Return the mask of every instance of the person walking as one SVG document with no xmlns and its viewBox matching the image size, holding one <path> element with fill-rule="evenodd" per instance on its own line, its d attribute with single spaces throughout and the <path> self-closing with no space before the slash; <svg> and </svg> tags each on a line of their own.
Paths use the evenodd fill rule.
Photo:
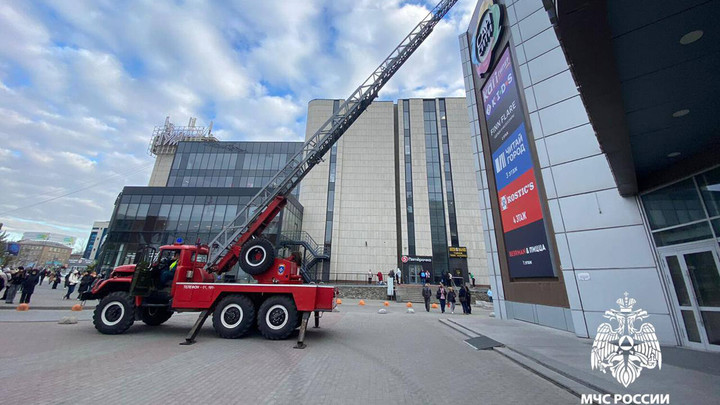
<svg viewBox="0 0 720 405">
<path fill-rule="evenodd" d="M 470 315 L 472 310 L 471 308 L 472 300 L 470 289 L 468 284 L 466 283 L 463 288 L 465 289 L 465 296 L 466 300 L 467 314 Z"/>
<path fill-rule="evenodd" d="M 467 314 L 466 298 L 466 291 L 464 287 L 465 286 L 461 286 L 459 291 L 458 294 L 458 298 L 461 304 L 463 312 L 463 315 Z"/>
<path fill-rule="evenodd" d="M 473 274 L 471 273 L 469 274 L 472 284 L 472 286 L 475 287 L 475 278 Z"/>
<path fill-rule="evenodd" d="M 395 271 L 395 275 L 397 284 L 399 285 L 401 284 L 401 280 L 402 276 L 401 271 L 399 267 L 397 267 Z"/>
<path fill-rule="evenodd" d="M 67 288 L 68 288 L 67 292 L 63 298 L 64 299 L 70 299 L 70 295 L 74 292 L 76 285 L 79 283 L 80 279 L 77 270 L 74 270 L 66 276 L 67 282 Z"/>
<path fill-rule="evenodd" d="M 446 281 L 445 285 L 450 286 L 452 286 L 452 282 L 453 278 L 451 272 L 448 272 L 446 275 Z"/>
<path fill-rule="evenodd" d="M 368 276 L 367 274 L 368 280 L 368 284 L 372 284 L 372 280 L 373 276 L 372 272 L 369 268 L 368 272 Z"/>
<path fill-rule="evenodd" d="M 440 302 L 441 313 L 445 314 L 444 313 L 445 311 L 445 307 L 447 296 L 447 291 L 442 283 L 441 283 L 436 293 L 436 297 Z"/>
<path fill-rule="evenodd" d="M 424 270 L 421 270 L 420 274 L 421 284 L 425 285 L 426 283 L 426 274 Z"/>
<path fill-rule="evenodd" d="M 17 270 L 11 273 L 11 277 L 7 289 L 7 293 L 5 303 L 9 304 L 13 304 L 14 299 L 17 292 L 20 287 L 21 287 L 24 276 L 24 267 L 20 266 Z"/>
<path fill-rule="evenodd" d="M 448 294 L 447 299 L 450 305 L 450 309 L 452 315 L 454 312 L 456 301 L 456 294 L 453 288 L 454 287 L 449 287 L 448 290 Z"/>
<path fill-rule="evenodd" d="M 54 273 L 54 283 L 53 281 L 52 289 L 57 289 L 58 284 L 60 283 L 62 278 L 62 274 L 60 269 L 56 269 Z"/>
<path fill-rule="evenodd" d="M 426 283 L 422 291 L 422 297 L 423 295 L 426 311 L 429 312 L 430 310 L 430 298 L 432 293 L 428 283 Z"/>
<path fill-rule="evenodd" d="M 6 297 L 7 292 L 7 288 L 9 280 L 10 279 L 6 273 L 5 269 L 0 269 L 0 291 L 4 291 L 1 299 L 4 300 Z"/>
<path fill-rule="evenodd" d="M 79 301 L 83 293 L 84 292 L 88 290 L 93 281 L 93 277 L 91 275 L 89 271 L 86 271 L 80 280 L 80 283 L 78 289 L 78 296 L 77 298 Z"/>
<path fill-rule="evenodd" d="M 34 292 L 35 287 L 38 283 L 40 278 L 38 269 L 32 269 L 27 275 L 24 279 L 22 285 L 22 292 L 20 301 L 21 305 L 23 303 L 29 304 L 31 297 Z"/>
</svg>

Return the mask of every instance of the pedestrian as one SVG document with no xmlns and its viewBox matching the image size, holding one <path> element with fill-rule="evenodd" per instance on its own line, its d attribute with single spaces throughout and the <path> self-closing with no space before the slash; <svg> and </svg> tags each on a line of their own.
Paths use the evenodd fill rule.
<svg viewBox="0 0 720 405">
<path fill-rule="evenodd" d="M 43 268 L 39 273 L 39 284 L 37 285 L 42 285 L 42 283 L 47 274 L 47 270 Z"/>
<path fill-rule="evenodd" d="M 454 312 L 456 301 L 456 294 L 453 288 L 454 287 L 449 287 L 448 290 L 448 296 L 447 298 L 450 305 L 450 309 L 452 315 Z"/>
<path fill-rule="evenodd" d="M 7 292 L 7 288 L 9 280 L 10 279 L 6 273 L 5 269 L 0 269 L 0 291 L 3 291 L 2 299 L 3 301 L 6 297 Z"/>
<path fill-rule="evenodd" d="M 423 295 L 426 311 L 429 312 L 430 310 L 430 298 L 432 293 L 428 283 L 426 283 L 422 291 L 422 297 Z"/>
<path fill-rule="evenodd" d="M 446 281 L 445 285 L 449 286 L 448 287 L 452 285 L 452 282 L 453 278 L 451 273 L 449 271 L 446 275 Z"/>
<path fill-rule="evenodd" d="M 402 276 L 401 271 L 399 267 L 397 267 L 395 271 L 395 275 L 397 284 L 399 285 L 401 284 L 401 280 Z"/>
<path fill-rule="evenodd" d="M 420 275 L 421 282 L 424 286 L 426 283 L 426 274 L 424 270 L 421 270 Z"/>
<path fill-rule="evenodd" d="M 20 266 L 17 270 L 11 273 L 11 278 L 9 282 L 7 289 L 7 293 L 5 303 L 9 304 L 13 304 L 14 298 L 18 290 L 21 286 L 24 276 L 24 267 Z"/>
<path fill-rule="evenodd" d="M 378 279 L 378 283 L 379 285 L 383 285 L 383 273 L 380 271 L 378 271 L 377 275 Z"/>
<path fill-rule="evenodd" d="M 31 297 L 34 292 L 35 287 L 38 283 L 40 278 L 38 269 L 32 269 L 27 275 L 24 279 L 22 285 L 22 292 L 20 301 L 21 305 L 23 303 L 29 304 Z"/>
<path fill-rule="evenodd" d="M 445 307 L 447 296 L 447 291 L 442 283 L 441 283 L 436 293 L 436 297 L 440 302 L 441 313 L 445 313 Z"/>
<path fill-rule="evenodd" d="M 62 276 L 62 269 L 66 268 L 64 266 L 60 269 L 56 269 L 54 275 L 54 279 L 55 277 L 52 287 L 52 289 L 57 289 L 58 284 L 61 282 Z"/>
<path fill-rule="evenodd" d="M 467 314 L 470 315 L 472 310 L 471 308 L 472 300 L 470 289 L 468 284 L 466 283 L 464 286 L 464 287 L 466 291 L 466 300 L 467 310 Z"/>
<path fill-rule="evenodd" d="M 394 280 L 395 278 L 395 273 L 393 269 L 391 269 L 388 274 L 388 283 L 390 279 Z"/>
<path fill-rule="evenodd" d="M 70 299 L 70 295 L 74 292 L 76 285 L 79 283 L 80 279 L 77 270 L 74 270 L 66 276 L 66 282 L 68 290 L 63 299 Z"/>
<path fill-rule="evenodd" d="M 373 276 L 372 272 L 369 268 L 368 272 L 368 276 L 367 274 L 368 280 L 368 284 L 372 284 L 372 280 Z"/>
<path fill-rule="evenodd" d="M 488 289 L 487 293 L 488 299 L 489 297 L 489 302 L 493 303 L 493 294 L 491 289 Z"/>
<path fill-rule="evenodd" d="M 464 287 L 465 286 L 461 286 L 459 291 L 458 294 L 458 298 L 461 304 L 464 316 L 466 313 L 467 315 L 467 309 L 466 300 L 467 302 L 466 291 Z"/>
<path fill-rule="evenodd" d="M 471 273 L 470 272 L 471 283 L 472 281 L 472 286 L 475 287 L 475 278 L 473 274 Z"/>
<path fill-rule="evenodd" d="M 89 271 L 86 271 L 80 280 L 80 284 L 78 288 L 78 295 L 77 299 L 80 300 L 83 293 L 83 292 L 87 291 L 91 284 L 92 284 L 93 278 L 90 273 Z"/>
</svg>

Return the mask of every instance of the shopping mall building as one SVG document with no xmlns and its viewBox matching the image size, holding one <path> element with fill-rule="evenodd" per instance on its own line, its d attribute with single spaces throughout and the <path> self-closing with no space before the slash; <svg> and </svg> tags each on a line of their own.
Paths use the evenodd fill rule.
<svg viewBox="0 0 720 405">
<path fill-rule="evenodd" d="M 720 350 L 720 267 L 718 238 L 720 234 L 720 118 L 716 93 L 720 92 L 720 55 L 717 51 L 720 30 L 715 17 L 720 14 L 720 2 L 686 1 L 655 1 L 650 8 L 645 2 L 557 0 L 479 1 L 467 31 L 459 37 L 484 228 L 490 282 L 496 298 L 496 316 L 508 319 L 517 319 L 571 331 L 582 337 L 594 337 L 607 309 L 620 310 L 618 298 L 635 299 L 633 309 L 646 311 L 661 343 L 710 350 Z"/>
</svg>

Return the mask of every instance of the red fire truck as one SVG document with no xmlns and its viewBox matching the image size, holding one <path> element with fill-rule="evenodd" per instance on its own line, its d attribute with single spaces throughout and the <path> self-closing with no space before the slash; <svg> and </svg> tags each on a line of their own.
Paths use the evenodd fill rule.
<svg viewBox="0 0 720 405">
<path fill-rule="evenodd" d="M 458 0 L 443 0 L 414 28 L 369 77 L 339 107 L 336 111 L 304 145 L 301 149 L 208 245 L 188 245 L 181 242 L 161 247 L 159 252 L 137 252 L 136 264 L 120 266 L 114 269 L 107 278 L 97 282 L 89 292 L 84 293 L 82 300 L 99 299 L 93 318 L 95 328 L 103 334 L 120 334 L 128 330 L 137 319 L 148 325 L 160 325 L 169 319 L 174 312 L 200 312 L 198 319 L 182 344 L 192 344 L 205 320 L 212 315 L 215 332 L 223 338 L 238 338 L 245 335 L 255 323 L 261 334 L 268 339 L 284 339 L 300 326 L 297 348 L 302 348 L 309 316 L 313 313 L 317 328 L 321 312 L 334 310 L 335 287 L 315 284 L 297 258 L 277 258 L 274 245 L 262 236 L 264 230 L 286 205 L 286 197 L 310 170 L 319 163 L 332 146 L 368 107 L 384 85 L 429 35 L 435 26 Z M 215 275 L 230 271 L 237 263 L 244 272 L 253 276 L 257 283 L 237 283 L 215 282 Z"/>
</svg>

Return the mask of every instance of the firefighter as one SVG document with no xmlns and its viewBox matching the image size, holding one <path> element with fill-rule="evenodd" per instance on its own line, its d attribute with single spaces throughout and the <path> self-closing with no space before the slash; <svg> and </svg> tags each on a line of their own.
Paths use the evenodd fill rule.
<svg viewBox="0 0 720 405">
<path fill-rule="evenodd" d="M 174 252 L 172 258 L 165 258 L 161 259 L 161 266 L 160 281 L 163 289 L 164 288 L 169 285 L 172 281 L 174 277 L 174 273 L 177 265 L 177 258 Z"/>
</svg>

